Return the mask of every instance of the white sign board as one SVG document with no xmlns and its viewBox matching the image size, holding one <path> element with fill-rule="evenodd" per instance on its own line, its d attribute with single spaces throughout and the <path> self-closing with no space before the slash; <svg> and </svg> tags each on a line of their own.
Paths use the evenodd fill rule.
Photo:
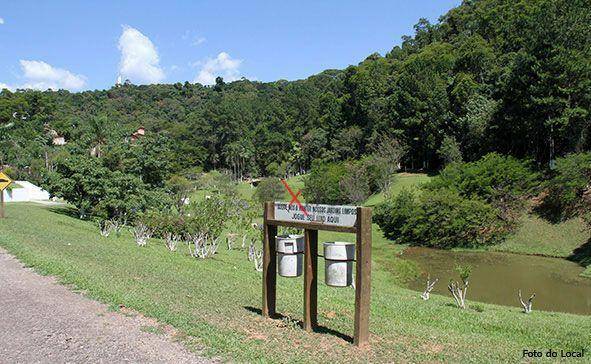
<svg viewBox="0 0 591 364">
<path fill-rule="evenodd" d="M 287 202 L 275 202 L 274 207 L 274 220 L 296 222 L 310 222 L 321 223 L 326 225 L 346 227 L 352 227 L 356 224 L 357 210 L 357 206 L 351 206 L 328 205 L 316 204 L 301 204 L 301 208 L 297 203 L 288 204 Z M 305 211 L 302 210 L 302 206 Z"/>
</svg>

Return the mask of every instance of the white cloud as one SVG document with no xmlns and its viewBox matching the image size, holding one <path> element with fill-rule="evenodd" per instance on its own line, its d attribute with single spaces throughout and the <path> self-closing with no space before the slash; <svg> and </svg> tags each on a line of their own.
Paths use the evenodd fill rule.
<svg viewBox="0 0 591 364">
<path fill-rule="evenodd" d="M 0 17 L 0 25 L 4 24 L 4 19 Z"/>
<path fill-rule="evenodd" d="M 231 82 L 239 79 L 241 75 L 239 68 L 242 62 L 240 59 L 233 59 L 227 52 L 220 52 L 217 57 L 213 59 L 209 59 L 204 62 L 198 63 L 202 66 L 194 81 L 206 85 L 211 85 L 215 83 L 215 78 L 219 76 L 223 77 L 226 82 Z"/>
<path fill-rule="evenodd" d="M 75 74 L 67 70 L 54 67 L 43 61 L 27 60 L 20 60 L 20 65 L 23 73 L 24 83 L 19 85 L 9 85 L 4 83 L 0 83 L 0 89 L 5 88 L 12 90 L 19 89 L 34 89 L 41 90 L 54 89 L 52 90 L 66 89 L 72 91 L 81 90 L 86 84 L 86 76 Z"/>
<path fill-rule="evenodd" d="M 197 37 L 193 40 L 192 44 L 193 46 L 197 46 L 207 41 L 205 37 Z"/>
<path fill-rule="evenodd" d="M 5 84 L 0 82 L 0 90 L 6 88 L 10 90 L 23 89 L 29 89 L 44 90 L 51 89 L 55 90 L 64 89 L 75 91 L 82 89 L 86 84 L 86 77 L 82 75 L 76 74 L 64 69 L 54 67 L 44 61 L 28 60 L 19 60 L 23 75 L 19 77 L 24 80 L 22 84 L 14 85 Z"/>
<path fill-rule="evenodd" d="M 160 83 L 165 77 L 164 71 L 159 64 L 159 56 L 156 48 L 149 38 L 136 29 L 129 26 L 123 26 L 123 31 L 120 38 L 118 47 L 121 52 L 121 59 L 119 69 L 120 75 L 125 79 L 129 79 L 133 82 L 144 83 Z"/>
<path fill-rule="evenodd" d="M 186 30 L 182 36 L 181 35 L 182 40 L 186 41 L 188 40 L 191 46 L 198 46 L 207 41 L 208 40 L 204 37 L 197 34 L 195 34 L 191 31 L 190 30 Z"/>
</svg>

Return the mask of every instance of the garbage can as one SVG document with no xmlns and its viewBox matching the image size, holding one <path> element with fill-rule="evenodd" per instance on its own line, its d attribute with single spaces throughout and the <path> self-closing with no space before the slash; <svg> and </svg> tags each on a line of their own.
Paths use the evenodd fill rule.
<svg viewBox="0 0 591 364">
<path fill-rule="evenodd" d="M 301 276 L 303 271 L 304 247 L 304 239 L 303 235 L 282 235 L 280 236 L 276 236 L 276 249 L 278 260 L 278 272 L 281 277 L 296 277 Z"/>
<path fill-rule="evenodd" d="M 347 242 L 323 242 L 325 265 L 325 282 L 328 286 L 337 287 L 344 287 L 352 285 L 353 279 L 353 263 L 355 259 L 355 244 Z"/>
</svg>

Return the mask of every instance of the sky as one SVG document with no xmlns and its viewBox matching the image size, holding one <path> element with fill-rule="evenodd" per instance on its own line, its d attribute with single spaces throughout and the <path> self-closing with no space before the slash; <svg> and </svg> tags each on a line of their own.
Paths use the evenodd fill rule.
<svg viewBox="0 0 591 364">
<path fill-rule="evenodd" d="M 3 0 L 0 4 L 0 88 L 66 89 L 76 91 L 111 88 L 119 76 L 136 84 L 171 83 L 188 81 L 211 85 L 218 75 L 230 82 L 243 77 L 264 82 L 282 79 L 292 80 L 306 78 L 327 69 L 342 69 L 352 64 L 357 64 L 374 52 L 384 54 L 400 43 L 402 35 L 413 35 L 413 26 L 422 17 L 434 22 L 451 8 L 459 5 L 460 0 L 456 0 L 294 1 L 128 1 L 47 1 Z"/>
</svg>

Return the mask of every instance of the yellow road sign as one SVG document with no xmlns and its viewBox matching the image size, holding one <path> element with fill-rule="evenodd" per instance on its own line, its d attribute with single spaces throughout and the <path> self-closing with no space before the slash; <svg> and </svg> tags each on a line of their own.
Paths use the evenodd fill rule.
<svg viewBox="0 0 591 364">
<path fill-rule="evenodd" d="M 0 191 L 4 191 L 13 181 L 7 175 L 2 172 L 0 172 Z"/>
</svg>

